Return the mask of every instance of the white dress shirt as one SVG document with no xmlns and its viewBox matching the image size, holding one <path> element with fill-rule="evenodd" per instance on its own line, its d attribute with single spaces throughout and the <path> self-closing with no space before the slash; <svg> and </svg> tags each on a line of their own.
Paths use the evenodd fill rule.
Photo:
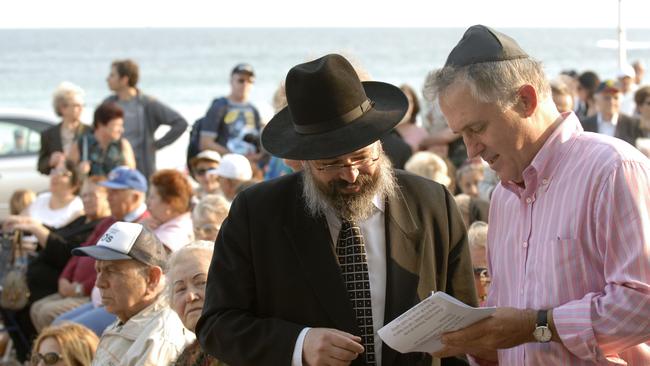
<svg viewBox="0 0 650 366">
<path fill-rule="evenodd" d="M 386 285 L 386 248 L 385 225 L 385 206 L 383 200 L 376 196 L 372 199 L 375 207 L 373 213 L 365 220 L 357 222 L 364 237 L 368 267 L 373 317 L 373 322 L 376 362 L 377 366 L 381 366 L 381 356 L 382 342 L 377 332 L 384 324 L 385 301 Z M 330 232 L 333 245 L 336 245 L 341 225 L 341 221 L 336 214 L 330 211 L 325 214 Z M 292 366 L 302 366 L 302 351 L 305 337 L 307 332 L 311 328 L 307 327 L 302 330 L 297 339 L 292 358 Z"/>
</svg>

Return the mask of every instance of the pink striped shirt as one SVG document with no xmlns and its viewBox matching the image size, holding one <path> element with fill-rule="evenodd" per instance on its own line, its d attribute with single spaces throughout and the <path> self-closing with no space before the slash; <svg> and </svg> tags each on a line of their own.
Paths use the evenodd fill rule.
<svg viewBox="0 0 650 366">
<path fill-rule="evenodd" d="M 650 160 L 622 140 L 584 132 L 574 113 L 568 113 L 523 173 L 525 188 L 509 183 L 501 183 L 493 194 L 489 219 L 488 250 L 492 282 L 488 298 L 488 306 L 507 306 L 525 309 L 553 309 L 553 317 L 562 343 L 528 343 L 514 348 L 499 350 L 500 365 L 608 365 L 613 364 L 650 365 L 650 338 Z"/>
</svg>

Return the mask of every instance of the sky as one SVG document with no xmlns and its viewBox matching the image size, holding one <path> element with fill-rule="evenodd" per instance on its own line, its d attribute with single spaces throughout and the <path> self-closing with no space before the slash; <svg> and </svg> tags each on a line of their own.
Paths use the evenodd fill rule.
<svg viewBox="0 0 650 366">
<path fill-rule="evenodd" d="M 502 28 L 515 27 L 564 28 L 612 28 L 618 25 L 618 0 L 391 0 L 149 0 L 0 0 L 2 11 L 0 15 L 0 28 L 105 28 L 160 27 L 465 27 L 479 23 Z M 621 0 L 623 4 L 622 18 L 626 28 L 650 28 L 650 0 Z"/>
</svg>

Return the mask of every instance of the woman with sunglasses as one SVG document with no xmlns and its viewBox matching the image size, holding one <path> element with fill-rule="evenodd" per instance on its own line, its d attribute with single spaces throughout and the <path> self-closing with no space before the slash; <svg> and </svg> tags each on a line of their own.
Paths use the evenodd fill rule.
<svg viewBox="0 0 650 366">
<path fill-rule="evenodd" d="M 77 194 L 80 187 L 80 178 L 76 171 L 75 166 L 72 162 L 66 160 L 50 171 L 50 175 L 49 192 L 45 192 L 38 195 L 36 199 L 26 210 L 26 215 L 45 225 L 55 229 L 62 227 L 71 222 L 83 214 L 83 203 L 81 199 Z"/>
<path fill-rule="evenodd" d="M 31 366 L 90 366 L 100 339 L 90 330 L 81 325 L 70 323 L 66 323 L 56 326 L 47 327 L 43 330 L 35 341 L 31 361 Z"/>
<path fill-rule="evenodd" d="M 215 172 L 219 165 L 221 160 L 221 156 L 218 152 L 210 150 L 204 150 L 190 160 L 191 174 L 194 179 L 198 182 L 199 186 L 194 192 L 195 204 L 205 195 L 214 194 L 221 194 L 221 189 L 219 183 L 218 177 Z"/>
</svg>

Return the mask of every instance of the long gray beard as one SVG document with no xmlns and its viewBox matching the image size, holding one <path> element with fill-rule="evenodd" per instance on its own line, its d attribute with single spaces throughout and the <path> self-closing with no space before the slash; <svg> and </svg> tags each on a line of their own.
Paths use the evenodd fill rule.
<svg viewBox="0 0 650 366">
<path fill-rule="evenodd" d="M 361 186 L 361 190 L 353 194 L 341 194 L 338 186 L 348 184 L 338 181 L 333 181 L 326 185 L 315 180 L 310 164 L 304 164 L 303 181 L 303 196 L 307 205 L 306 209 L 314 218 L 331 211 L 339 217 L 347 220 L 360 221 L 367 219 L 373 212 L 373 199 L 376 194 L 381 200 L 395 196 L 397 184 L 390 161 L 386 155 L 382 152 L 377 163 L 377 167 L 374 176 L 360 173 L 357 179 Z"/>
</svg>

